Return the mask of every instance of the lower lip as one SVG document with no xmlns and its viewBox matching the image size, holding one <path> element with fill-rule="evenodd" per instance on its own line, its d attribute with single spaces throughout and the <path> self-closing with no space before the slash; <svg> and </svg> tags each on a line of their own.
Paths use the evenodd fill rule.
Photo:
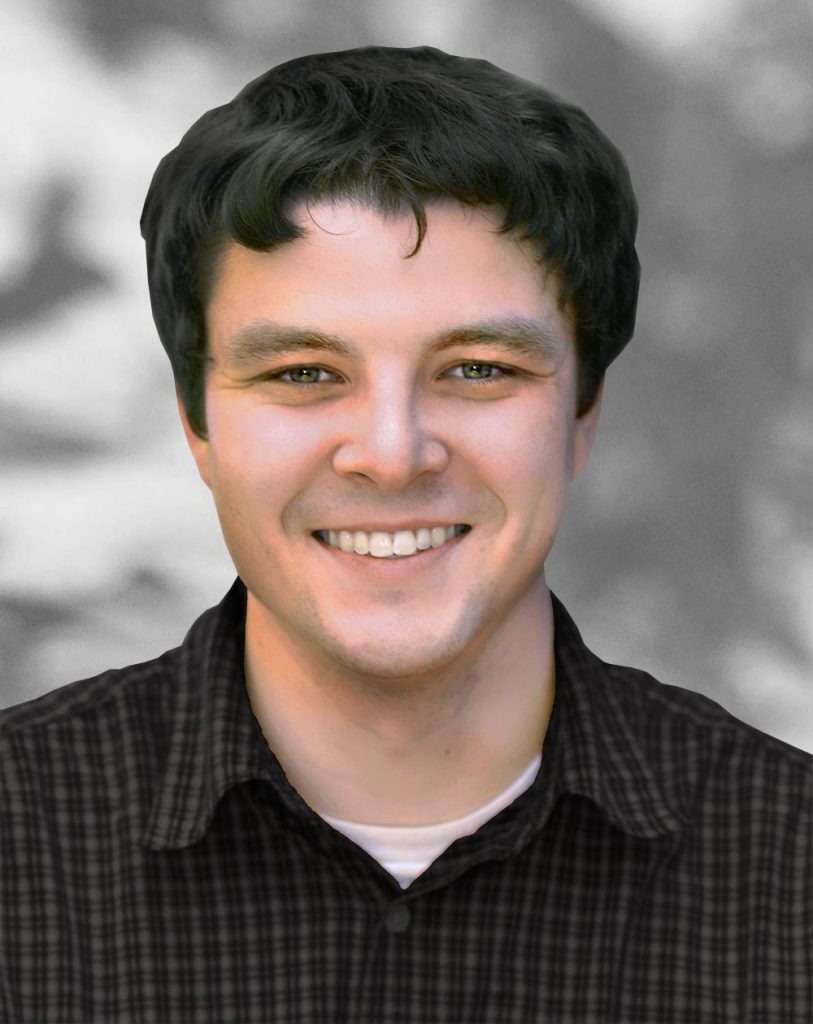
<svg viewBox="0 0 813 1024">
<path fill-rule="evenodd" d="M 415 572 L 422 572 L 436 566 L 464 540 L 472 531 L 456 536 L 439 547 L 426 549 L 410 556 L 385 557 L 381 558 L 368 555 L 361 555 L 354 552 L 344 552 L 340 549 L 314 538 L 314 542 L 327 554 L 351 571 L 376 579 L 396 579 Z"/>
</svg>

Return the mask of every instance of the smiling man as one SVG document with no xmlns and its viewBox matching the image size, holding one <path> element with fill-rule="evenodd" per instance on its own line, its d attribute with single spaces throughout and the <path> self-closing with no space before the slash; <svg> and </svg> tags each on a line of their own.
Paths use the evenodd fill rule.
<svg viewBox="0 0 813 1024">
<path fill-rule="evenodd" d="M 542 569 L 561 516 L 568 480 L 586 464 L 599 405 L 576 417 L 576 364 L 572 325 L 552 280 L 544 282 L 532 246 L 500 231 L 495 214 L 442 199 L 428 204 L 426 236 L 417 252 L 414 218 L 404 213 L 387 216 L 347 198 L 293 208 L 301 238 L 262 253 L 232 243 L 224 250 L 207 308 L 208 356 L 205 439 L 186 429 L 201 474 L 213 492 L 229 549 L 247 590 L 246 675 L 251 704 L 290 781 L 313 809 L 357 821 L 407 826 L 426 825 L 468 814 L 501 793 L 540 751 L 552 699 L 552 611 Z"/>
<path fill-rule="evenodd" d="M 2 1019 L 19 1021 L 498 1022 L 798 1022 L 812 1015 L 811 758 L 740 722 L 703 695 L 658 683 L 642 671 L 605 664 L 587 649 L 566 610 L 548 590 L 543 569 L 564 512 L 568 483 L 586 468 L 597 426 L 605 369 L 632 336 L 638 281 L 635 203 L 622 157 L 581 111 L 488 64 L 424 50 L 369 49 L 306 57 L 272 70 L 196 123 L 156 172 L 142 217 L 155 321 L 174 368 L 181 420 L 202 479 L 211 490 L 239 579 L 220 605 L 197 620 L 181 647 L 153 661 L 77 683 L 5 713 Z"/>
</svg>

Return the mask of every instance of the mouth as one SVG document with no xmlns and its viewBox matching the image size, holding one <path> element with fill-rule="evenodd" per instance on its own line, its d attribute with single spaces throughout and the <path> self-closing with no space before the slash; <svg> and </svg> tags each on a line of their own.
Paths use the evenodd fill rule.
<svg viewBox="0 0 813 1024">
<path fill-rule="evenodd" d="M 392 559 L 414 557 L 425 551 L 442 547 L 457 537 L 466 534 L 472 529 L 469 524 L 452 524 L 445 526 L 423 527 L 392 532 L 381 530 L 370 531 L 345 529 L 336 530 L 324 529 L 313 531 L 313 536 L 325 545 L 336 548 L 345 553 L 353 553 L 381 559 Z"/>
</svg>

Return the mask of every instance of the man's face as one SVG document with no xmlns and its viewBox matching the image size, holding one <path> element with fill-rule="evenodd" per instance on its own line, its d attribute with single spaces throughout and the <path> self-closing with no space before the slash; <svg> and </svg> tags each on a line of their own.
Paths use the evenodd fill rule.
<svg viewBox="0 0 813 1024">
<path fill-rule="evenodd" d="M 567 484 L 587 463 L 597 411 L 575 418 L 576 369 L 571 325 L 558 305 L 554 278 L 546 279 L 527 244 L 497 233 L 498 219 L 486 211 L 443 202 L 428 206 L 428 231 L 418 253 L 407 259 L 416 239 L 413 216 L 391 217 L 341 201 L 297 210 L 305 237 L 264 254 L 234 245 L 223 255 L 207 311 L 211 365 L 206 385 L 207 442 L 186 431 L 202 477 L 213 492 L 227 545 L 249 592 L 253 618 L 310 665 L 320 664 L 378 679 L 419 675 L 452 666 L 540 606 L 544 588 L 543 566 L 563 511 Z M 393 534 L 399 557 L 377 557 L 364 549 L 387 553 Z"/>
</svg>

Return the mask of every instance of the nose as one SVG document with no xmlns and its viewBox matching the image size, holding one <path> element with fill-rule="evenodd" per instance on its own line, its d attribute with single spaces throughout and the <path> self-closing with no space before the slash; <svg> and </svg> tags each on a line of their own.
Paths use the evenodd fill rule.
<svg viewBox="0 0 813 1024">
<path fill-rule="evenodd" d="M 345 476 L 366 477 L 383 490 L 402 490 L 423 474 L 439 474 L 448 466 L 449 456 L 447 446 L 433 433 L 427 408 L 421 406 L 418 396 L 408 389 L 382 386 L 359 401 L 350 416 L 343 440 L 334 453 L 333 465 L 336 472 Z"/>
</svg>

